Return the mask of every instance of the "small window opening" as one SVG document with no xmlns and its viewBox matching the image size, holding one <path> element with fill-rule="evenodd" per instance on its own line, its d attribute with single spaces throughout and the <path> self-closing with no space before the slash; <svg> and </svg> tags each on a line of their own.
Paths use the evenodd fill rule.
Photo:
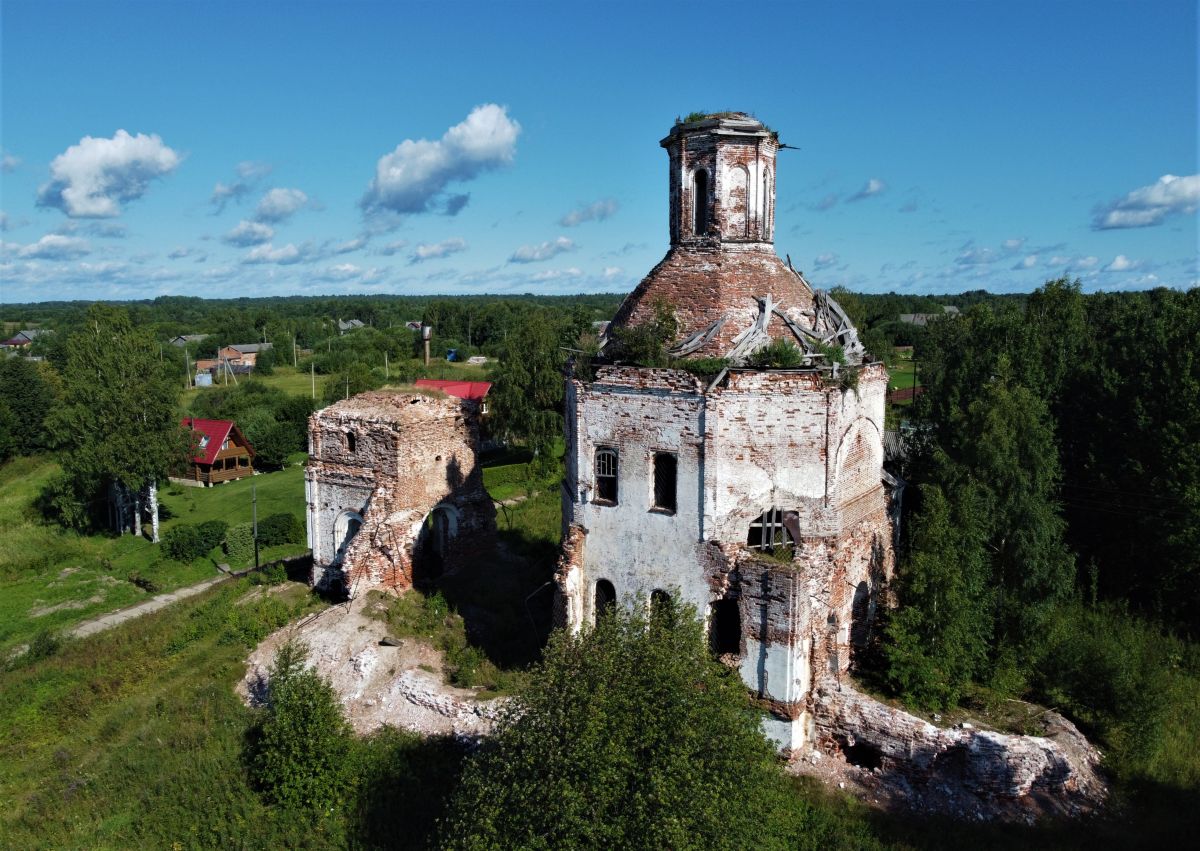
<svg viewBox="0 0 1200 851">
<path fill-rule="evenodd" d="M 675 512 L 677 508 L 677 457 L 672 453 L 660 452 L 654 454 L 654 508 L 666 511 Z"/>
<path fill-rule="evenodd" d="M 708 229 L 708 176 L 706 171 L 700 169 L 695 172 L 693 192 L 694 232 L 695 236 L 702 236 L 706 234 Z"/>
<path fill-rule="evenodd" d="M 739 605 L 736 599 L 717 600 L 712 604 L 709 639 L 712 652 L 715 656 L 735 655 L 741 656 L 741 622 Z"/>
<path fill-rule="evenodd" d="M 596 582 L 594 597 L 594 615 L 597 622 L 604 613 L 614 610 L 616 599 L 615 589 L 612 583 L 607 580 L 601 579 Z"/>
<path fill-rule="evenodd" d="M 354 453 L 356 450 L 356 436 L 354 432 L 346 432 L 346 448 L 348 453 Z"/>
<path fill-rule="evenodd" d="M 651 592 L 650 601 L 651 617 L 662 617 L 670 614 L 672 607 L 672 601 L 670 596 L 667 592 L 660 589 L 657 589 Z"/>
<path fill-rule="evenodd" d="M 595 461 L 596 496 L 597 501 L 613 504 L 618 504 L 618 459 L 617 452 L 610 448 L 601 448 L 596 450 Z"/>
<path fill-rule="evenodd" d="M 794 541 L 791 534 L 784 525 L 784 513 L 782 509 L 776 508 L 770 508 L 752 522 L 749 527 L 746 544 L 749 548 L 769 553 L 785 553 L 794 549 Z"/>
</svg>

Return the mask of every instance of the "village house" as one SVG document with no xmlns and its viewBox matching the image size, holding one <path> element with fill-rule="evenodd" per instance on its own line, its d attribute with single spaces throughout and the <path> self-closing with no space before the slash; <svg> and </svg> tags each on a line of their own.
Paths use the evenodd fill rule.
<svg viewBox="0 0 1200 851">
<path fill-rule="evenodd" d="M 25 329 L 15 334 L 11 337 L 0 342 L 0 349 L 28 349 L 37 338 L 53 332 L 46 329 Z"/>
<path fill-rule="evenodd" d="M 253 447 L 233 421 L 190 418 L 185 418 L 180 424 L 193 433 L 194 456 L 187 469 L 177 479 L 206 486 L 218 483 L 243 478 L 254 474 L 253 461 L 255 453 Z"/>
</svg>

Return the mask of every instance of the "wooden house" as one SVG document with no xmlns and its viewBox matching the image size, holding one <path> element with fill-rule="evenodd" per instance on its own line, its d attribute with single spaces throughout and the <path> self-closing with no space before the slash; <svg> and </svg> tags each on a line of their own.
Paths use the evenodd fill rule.
<svg viewBox="0 0 1200 851">
<path fill-rule="evenodd" d="M 184 477 L 206 485 L 243 478 L 254 474 L 253 463 L 254 449 L 233 421 L 185 418 L 181 425 L 192 432 L 195 438 L 193 459 Z"/>
</svg>

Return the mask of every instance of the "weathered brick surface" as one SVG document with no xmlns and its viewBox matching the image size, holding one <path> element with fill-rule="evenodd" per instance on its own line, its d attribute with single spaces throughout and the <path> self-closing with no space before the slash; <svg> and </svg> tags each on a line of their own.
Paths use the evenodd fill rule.
<svg viewBox="0 0 1200 851">
<path fill-rule="evenodd" d="M 483 487 L 478 460 L 478 411 L 475 403 L 432 394 L 379 391 L 361 394 L 314 413 L 309 421 L 310 459 L 306 472 L 309 541 L 313 551 L 313 584 L 338 588 L 350 596 L 372 587 L 406 588 L 419 578 L 419 568 L 452 571 L 465 560 L 489 552 L 494 543 L 494 506 Z M 350 519 L 362 523 L 355 534 Z"/>
</svg>

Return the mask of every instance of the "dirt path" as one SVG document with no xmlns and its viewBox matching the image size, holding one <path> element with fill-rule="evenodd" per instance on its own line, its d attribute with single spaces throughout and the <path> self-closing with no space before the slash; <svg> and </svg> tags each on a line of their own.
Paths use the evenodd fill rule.
<svg viewBox="0 0 1200 851">
<path fill-rule="evenodd" d="M 173 603 L 200 593 L 230 577 L 223 575 L 219 575 L 194 585 L 183 587 L 171 592 L 160 594 L 143 602 L 82 622 L 68 632 L 71 637 L 83 638 L 100 632 L 130 620 L 161 609 Z"/>
</svg>

